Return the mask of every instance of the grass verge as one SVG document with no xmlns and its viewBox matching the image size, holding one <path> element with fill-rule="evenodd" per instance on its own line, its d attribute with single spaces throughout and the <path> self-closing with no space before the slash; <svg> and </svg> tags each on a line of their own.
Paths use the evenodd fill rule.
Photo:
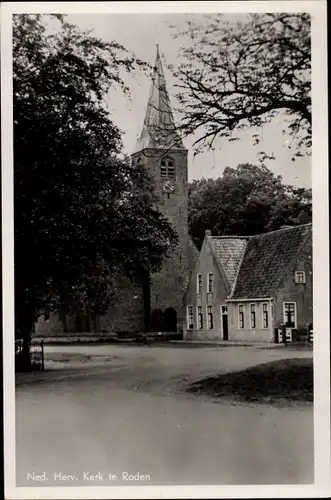
<svg viewBox="0 0 331 500">
<path fill-rule="evenodd" d="M 205 394 L 219 398 L 223 397 L 228 398 L 234 398 L 252 402 L 268 402 L 284 400 L 303 402 L 313 402 L 313 360 L 310 358 L 293 358 L 274 361 L 258 365 L 238 372 L 234 372 L 214 377 L 204 379 L 193 384 L 187 389 L 187 392 Z"/>
</svg>

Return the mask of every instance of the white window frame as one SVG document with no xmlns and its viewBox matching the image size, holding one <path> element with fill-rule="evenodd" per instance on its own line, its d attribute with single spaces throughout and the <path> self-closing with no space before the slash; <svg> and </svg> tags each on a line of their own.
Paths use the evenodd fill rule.
<svg viewBox="0 0 331 500">
<path fill-rule="evenodd" d="M 212 272 L 207 274 L 207 293 L 213 293 L 214 281 L 214 276 Z M 210 287 L 209 288 L 210 282 L 210 276 L 212 276 L 211 284 L 212 284 L 211 290 L 209 289 Z"/>
<path fill-rule="evenodd" d="M 196 314 L 197 326 L 197 330 L 203 330 L 203 311 L 202 306 L 196 306 Z M 200 327 L 199 316 L 199 308 L 201 311 L 201 316 L 202 322 L 201 320 L 201 325 Z"/>
<path fill-rule="evenodd" d="M 263 302 L 262 305 L 262 326 L 261 324 L 262 329 L 266 330 L 269 329 L 270 319 L 269 310 L 270 310 L 268 302 Z M 264 325 L 264 305 L 268 306 L 267 307 L 267 322 L 268 326 L 266 328 Z"/>
<path fill-rule="evenodd" d="M 202 274 L 200 273 L 198 273 L 196 279 L 196 292 L 197 294 L 201 294 L 203 283 Z M 200 289 L 199 284 L 200 282 L 199 277 L 201 277 L 201 287 Z"/>
<path fill-rule="evenodd" d="M 245 329 L 245 317 L 244 308 L 244 304 L 238 304 L 238 327 L 240 330 Z M 243 310 L 242 308 L 243 320 L 243 326 L 241 326 L 240 317 L 241 312 L 240 309 L 242 306 Z"/>
<path fill-rule="evenodd" d="M 256 312 L 257 306 L 256 308 L 256 303 L 250 303 L 249 305 L 249 309 L 250 329 L 256 330 Z M 252 324 L 252 318 L 251 314 L 252 314 L 251 306 L 254 306 L 254 312 L 255 324 L 253 328 Z"/>
<path fill-rule="evenodd" d="M 193 330 L 194 328 L 194 307 L 192 305 L 188 305 L 187 308 L 187 329 L 189 330 Z M 190 308 L 192 311 L 192 322 L 191 324 L 190 321 L 190 316 L 189 312 Z M 192 328 L 190 325 L 192 324 Z"/>
<path fill-rule="evenodd" d="M 206 308 L 206 317 L 207 323 L 206 325 L 208 330 L 212 330 L 214 327 L 214 323 L 213 306 L 211 305 L 207 305 Z M 212 325 L 210 327 L 209 322 L 209 314 L 208 309 L 211 308 L 211 321 Z"/>
<path fill-rule="evenodd" d="M 283 304 L 283 322 L 284 326 L 286 322 L 285 309 L 285 305 L 288 304 L 294 304 L 294 313 L 295 323 L 294 327 L 289 327 L 287 328 L 292 328 L 296 329 L 297 327 L 297 306 L 296 302 L 290 301 L 284 301 Z"/>
<path fill-rule="evenodd" d="M 300 284 L 305 284 L 306 282 L 306 280 L 305 271 L 304 271 L 299 270 L 295 271 L 295 283 Z M 302 281 L 298 279 L 298 275 L 302 275 L 303 276 L 303 280 Z"/>
</svg>

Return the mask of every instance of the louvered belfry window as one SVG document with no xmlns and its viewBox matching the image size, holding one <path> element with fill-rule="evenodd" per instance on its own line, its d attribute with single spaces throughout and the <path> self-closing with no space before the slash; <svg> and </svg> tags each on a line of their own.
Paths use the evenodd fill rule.
<svg viewBox="0 0 331 500">
<path fill-rule="evenodd" d="M 298 283 L 305 283 L 305 272 L 303 271 L 296 271 L 295 274 L 295 282 Z"/>
<path fill-rule="evenodd" d="M 173 160 L 170 158 L 163 158 L 161 161 L 161 178 L 174 178 L 175 176 L 175 168 Z"/>
</svg>

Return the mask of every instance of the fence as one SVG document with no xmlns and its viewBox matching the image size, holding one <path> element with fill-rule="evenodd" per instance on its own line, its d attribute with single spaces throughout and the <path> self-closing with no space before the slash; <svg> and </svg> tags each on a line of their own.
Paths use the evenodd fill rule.
<svg viewBox="0 0 331 500">
<path fill-rule="evenodd" d="M 313 337 L 313 328 L 310 328 L 309 331 L 309 335 L 308 339 L 309 337 L 309 342 L 312 343 L 313 343 L 314 338 Z"/>
<path fill-rule="evenodd" d="M 284 325 L 279 325 L 281 326 L 275 329 L 275 339 L 276 343 L 280 343 L 288 344 L 290 343 L 313 344 L 313 325 L 309 324 L 307 330 L 298 330 L 294 328 L 289 328 Z"/>
</svg>

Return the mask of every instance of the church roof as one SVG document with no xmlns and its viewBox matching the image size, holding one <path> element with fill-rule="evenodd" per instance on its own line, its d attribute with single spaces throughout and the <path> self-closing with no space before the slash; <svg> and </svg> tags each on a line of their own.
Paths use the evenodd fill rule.
<svg viewBox="0 0 331 500">
<path fill-rule="evenodd" d="M 236 299 L 272 298 L 296 262 L 304 245 L 312 245 L 312 224 L 303 225 L 285 228 L 275 231 L 254 236 L 214 236 L 208 238 L 209 242 L 224 275 L 228 282 L 230 293 L 229 300 Z"/>
<path fill-rule="evenodd" d="M 167 90 L 163 69 L 158 46 L 157 49 L 156 59 L 153 71 L 152 80 L 142 131 L 134 149 L 134 153 L 141 151 L 148 148 L 153 149 L 163 149 L 167 148 L 185 150 L 185 148 L 180 137 L 177 132 L 174 119 L 169 96 Z"/>
</svg>

